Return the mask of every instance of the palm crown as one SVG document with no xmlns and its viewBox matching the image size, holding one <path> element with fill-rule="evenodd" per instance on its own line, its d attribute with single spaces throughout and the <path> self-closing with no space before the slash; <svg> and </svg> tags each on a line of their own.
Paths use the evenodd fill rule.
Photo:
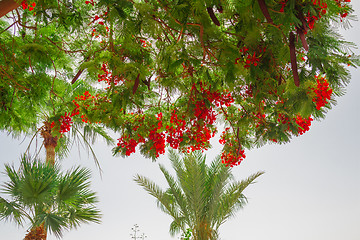
<svg viewBox="0 0 360 240">
<path fill-rule="evenodd" d="M 208 167 L 205 162 L 205 157 L 198 152 L 187 155 L 182 159 L 173 152 L 170 152 L 169 158 L 176 173 L 176 177 L 172 176 L 161 164 L 160 168 L 169 186 L 165 191 L 161 190 L 159 186 L 144 176 L 136 175 L 134 180 L 153 196 L 157 199 L 158 207 L 174 219 L 170 226 L 170 233 L 173 235 L 180 232 L 186 233 L 189 228 L 192 233 L 192 239 L 197 240 L 214 239 L 218 239 L 218 227 L 228 219 L 233 216 L 238 209 L 243 207 L 247 201 L 242 192 L 248 186 L 258 177 L 264 172 L 257 172 L 246 179 L 241 181 L 235 181 L 231 172 L 231 168 L 224 166 L 218 156 Z"/>
<path fill-rule="evenodd" d="M 82 223 L 94 222 L 99 224 L 100 220 L 100 212 L 95 206 L 97 199 L 94 192 L 90 190 L 90 171 L 86 169 L 78 167 L 62 174 L 57 165 L 53 166 L 36 160 L 32 162 L 25 156 L 22 159 L 19 171 L 8 165 L 5 166 L 5 174 L 11 179 L 5 182 L 0 190 L 4 194 L 8 195 L 9 199 L 0 197 L 0 219 L 12 220 L 22 226 L 25 221 L 30 221 L 30 231 L 25 239 L 33 239 L 30 235 L 38 234 L 45 235 L 46 240 L 47 231 L 53 232 L 58 237 L 62 235 L 63 230 L 77 227 Z"/>
</svg>

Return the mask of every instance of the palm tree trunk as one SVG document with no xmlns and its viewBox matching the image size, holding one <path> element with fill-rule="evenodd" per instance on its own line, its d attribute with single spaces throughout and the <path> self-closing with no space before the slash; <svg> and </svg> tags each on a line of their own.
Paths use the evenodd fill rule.
<svg viewBox="0 0 360 240">
<path fill-rule="evenodd" d="M 41 132 L 41 134 L 44 139 L 43 141 L 46 152 L 46 163 L 50 164 L 50 165 L 54 166 L 55 162 L 55 148 L 57 145 L 58 137 L 56 136 L 54 137 L 51 133 L 51 124 L 48 122 L 44 122 L 44 126 Z"/>
<path fill-rule="evenodd" d="M 0 1 L 0 18 L 5 15 L 9 12 L 15 9 L 20 6 L 20 3 L 18 3 L 13 0 L 4 0 Z"/>
<path fill-rule="evenodd" d="M 44 226 L 44 224 L 40 225 L 42 226 L 35 227 L 30 230 L 26 235 L 24 239 L 25 240 L 46 240 L 47 238 L 47 232 Z"/>
<path fill-rule="evenodd" d="M 51 165 L 52 166 L 56 165 L 55 164 L 55 148 L 57 145 L 58 137 L 56 136 L 54 137 L 51 132 L 52 131 L 51 124 L 47 121 L 46 121 L 41 131 L 41 135 L 44 139 L 43 142 L 46 152 L 46 163 Z M 46 240 L 47 238 L 47 232 L 45 227 L 45 223 L 42 223 L 40 227 L 34 228 L 36 229 L 41 228 L 42 232 L 41 234 L 41 238 L 33 239 L 28 239 L 31 240 Z"/>
</svg>

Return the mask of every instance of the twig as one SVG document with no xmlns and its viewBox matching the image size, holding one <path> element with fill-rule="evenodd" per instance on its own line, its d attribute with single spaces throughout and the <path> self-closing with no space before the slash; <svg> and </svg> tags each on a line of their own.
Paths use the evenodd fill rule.
<svg viewBox="0 0 360 240">
<path fill-rule="evenodd" d="M 86 52 L 86 50 L 81 50 L 83 49 L 79 50 L 73 50 L 75 51 L 66 50 L 57 45 L 57 44 L 48 37 L 46 37 L 47 39 L 48 40 L 60 50 L 65 52 L 66 53 L 75 53 L 82 52 Z"/>
<path fill-rule="evenodd" d="M 6 31 L 14 25 L 15 25 L 16 22 L 13 22 L 12 24 L 2 31 L 1 30 L 0 35 Z"/>
</svg>

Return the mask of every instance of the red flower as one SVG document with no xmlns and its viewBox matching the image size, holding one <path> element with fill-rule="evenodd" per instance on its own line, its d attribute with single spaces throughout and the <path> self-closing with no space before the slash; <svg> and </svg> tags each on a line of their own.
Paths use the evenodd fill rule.
<svg viewBox="0 0 360 240">
<path fill-rule="evenodd" d="M 316 96 L 311 100 L 316 103 L 316 109 L 320 111 L 321 107 L 325 106 L 331 98 L 332 90 L 329 86 L 329 84 L 325 78 L 319 78 L 318 76 L 314 76 L 317 78 L 317 84 L 316 89 L 314 89 Z"/>
</svg>

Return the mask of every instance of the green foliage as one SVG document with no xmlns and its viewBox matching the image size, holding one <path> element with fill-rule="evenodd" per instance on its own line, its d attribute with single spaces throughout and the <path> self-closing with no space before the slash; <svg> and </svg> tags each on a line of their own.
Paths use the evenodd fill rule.
<svg viewBox="0 0 360 240">
<path fill-rule="evenodd" d="M 80 104 L 81 115 L 72 118 L 75 123 L 83 124 L 80 116 L 84 114 L 90 123 L 114 130 L 119 136 L 138 141 L 145 156 L 156 159 L 156 152 L 150 149 L 154 143 L 149 136 L 152 129 L 143 127 L 134 132 L 132 128 L 138 118 L 150 119 L 161 111 L 163 127 L 156 130 L 166 136 L 166 126 L 171 127 L 171 114 L 175 109 L 189 124 L 194 117 L 196 104 L 190 101 L 192 87 L 203 85 L 211 92 L 230 93 L 234 100 L 231 106 L 220 106 L 204 98 L 196 97 L 217 115 L 217 120 L 222 120 L 226 126 L 227 142 L 241 150 L 273 142 L 286 143 L 294 136 L 298 136 L 302 129 L 295 121 L 296 117 L 321 119 L 336 101 L 335 97 L 343 94 L 350 78 L 347 66 L 358 67 L 359 59 L 352 51 L 355 45 L 342 39 L 335 26 L 348 26 L 348 21 L 353 18 L 351 6 L 347 3 L 337 4 L 334 0 L 310 1 L 264 1 L 244 0 L 238 1 L 170 0 L 124 1 L 102 0 L 97 2 L 87 1 L 59 2 L 58 1 L 36 1 L 35 15 L 26 10 L 19 9 L 13 20 L 0 21 L 0 129 L 15 132 L 31 132 L 45 120 L 56 120 L 75 109 L 72 100 L 87 91 L 93 96 L 97 96 L 96 100 L 88 99 Z M 326 78 L 333 90 L 332 99 L 319 110 L 314 100 L 316 84 L 315 75 Z M 188 132 L 184 136 L 179 148 L 186 151 L 195 144 Z M 294 56 L 290 47 L 290 34 L 296 35 L 294 43 Z M 286 124 L 279 120 L 279 114 L 293 120 Z M 125 156 L 126 150 L 118 148 L 114 150 Z M 215 131 L 217 125 L 213 123 L 206 127 Z M 139 135 L 145 139 L 141 144 Z M 224 146 L 224 150 L 229 151 L 229 146 Z M 106 64 L 106 75 L 102 64 Z M 105 74 L 105 80 L 98 76 Z"/>
</svg>

